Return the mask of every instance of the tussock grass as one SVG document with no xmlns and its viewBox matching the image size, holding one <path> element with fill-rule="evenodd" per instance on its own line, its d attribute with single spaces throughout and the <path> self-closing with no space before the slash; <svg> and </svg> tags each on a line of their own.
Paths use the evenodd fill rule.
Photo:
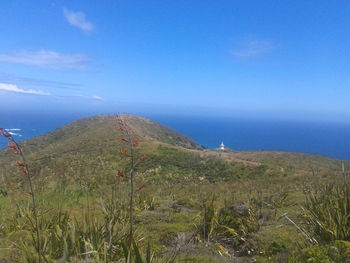
<svg viewBox="0 0 350 263">
<path fill-rule="evenodd" d="M 347 179 L 341 183 L 330 183 L 325 185 L 321 185 L 319 189 L 309 191 L 306 193 L 307 199 L 304 206 L 305 213 L 304 216 L 309 231 L 316 243 L 322 244 L 337 240 L 341 240 L 350 241 L 350 183 Z"/>
</svg>

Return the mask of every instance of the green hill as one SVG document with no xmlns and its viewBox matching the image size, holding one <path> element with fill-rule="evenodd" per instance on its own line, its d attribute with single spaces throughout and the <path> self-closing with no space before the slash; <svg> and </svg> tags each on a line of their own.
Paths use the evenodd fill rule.
<svg viewBox="0 0 350 263">
<path fill-rule="evenodd" d="M 51 147 L 50 152 L 64 149 L 69 150 L 74 147 L 89 148 L 94 145 L 93 149 L 101 148 L 114 143 L 117 136 L 116 131 L 117 124 L 116 115 L 105 115 L 101 116 L 97 116 L 81 119 L 59 128 L 54 131 L 47 134 L 24 142 L 23 146 L 33 151 L 44 151 Z M 176 146 L 192 149 L 202 149 L 202 147 L 189 138 L 177 132 L 150 120 L 140 117 L 129 115 L 123 115 L 131 127 L 134 133 L 144 141 L 151 141 L 170 144 Z"/>
<path fill-rule="evenodd" d="M 173 130 L 145 118 L 129 115 L 122 115 L 129 125 L 133 133 L 141 142 L 141 151 L 149 156 L 148 163 L 143 165 L 143 169 L 147 169 L 161 165 L 165 174 L 174 171 L 180 176 L 187 174 L 194 176 L 200 176 L 205 175 L 211 178 L 223 179 L 256 176 L 266 173 L 278 174 L 283 173 L 295 173 L 304 174 L 340 172 L 342 161 L 326 157 L 299 153 L 274 152 L 262 151 L 227 151 L 223 152 L 204 148 L 193 140 Z M 50 177 L 54 180 L 56 174 L 65 174 L 73 176 L 83 173 L 94 173 L 98 170 L 98 176 L 102 177 L 115 172 L 123 161 L 118 154 L 121 144 L 117 139 L 118 137 L 116 115 L 103 115 L 78 120 L 47 134 L 22 142 L 21 144 L 32 168 L 39 175 Z M 4 149 L 0 153 L 1 176 L 11 177 L 11 180 L 16 180 L 18 173 L 13 167 L 17 157 L 12 155 L 8 150 Z M 210 159 L 210 168 L 207 164 Z M 345 162 L 346 167 L 350 164 Z"/>
<path fill-rule="evenodd" d="M 145 118 L 131 115 L 123 115 L 138 138 L 148 146 L 163 144 L 203 155 L 219 156 L 238 162 L 271 164 L 272 165 L 307 170 L 317 166 L 320 169 L 326 169 L 339 170 L 341 166 L 341 161 L 336 159 L 309 154 L 265 151 L 227 151 L 223 153 L 218 151 L 210 150 L 203 151 L 203 147 L 189 138 L 179 133 L 160 124 Z M 45 135 L 41 136 L 25 141 L 21 144 L 24 148 L 27 155 L 33 161 L 49 158 L 56 158 L 70 153 L 88 155 L 96 153 L 111 153 L 116 150 L 119 146 L 116 129 L 117 125 L 116 119 L 116 115 L 102 115 L 81 119 L 59 128 Z M 13 158 L 5 149 L 0 152 L 0 161 L 3 165 L 8 158 Z"/>
<path fill-rule="evenodd" d="M 118 137 L 116 115 L 106 115 L 104 116 L 96 116 L 78 120 L 72 123 L 59 128 L 52 132 L 23 142 L 21 144 L 28 160 L 33 167 L 40 167 L 40 169 L 47 169 L 54 170 L 56 169 L 67 170 L 67 168 L 76 170 L 79 165 L 79 169 L 89 169 L 92 167 L 99 167 L 101 173 L 105 171 L 110 172 L 116 168 L 116 159 L 118 162 L 118 150 L 121 144 L 117 139 Z M 189 138 L 177 132 L 145 118 L 129 115 L 123 115 L 123 117 L 128 123 L 135 137 L 141 140 L 143 147 L 147 153 L 152 153 L 154 148 L 161 144 L 173 147 L 195 150 L 200 150 L 204 148 Z M 11 173 L 13 164 L 16 157 L 11 154 L 6 148 L 0 152 L 0 164 L 3 168 L 0 173 Z M 102 165 L 105 161 L 106 165 Z"/>
<path fill-rule="evenodd" d="M 140 187 L 135 194 L 135 226 L 140 246 L 146 250 L 146 241 L 151 243 L 159 262 L 288 262 L 288 258 L 309 245 L 299 228 L 307 229 L 300 207 L 304 205 L 306 190 L 320 189 L 323 183 L 343 182 L 342 160 L 307 154 L 259 151 L 220 151 L 213 149 L 206 149 L 187 137 L 148 119 L 130 115 L 121 115 L 128 123 L 132 134 L 141 142 L 135 155 L 148 157 L 137 167 L 135 186 Z M 47 134 L 21 143 L 32 173 L 35 191 L 39 200 L 38 207 L 47 246 L 47 262 L 62 262 L 63 256 L 71 255 L 71 262 L 121 262 L 122 256 L 121 240 L 127 235 L 128 179 L 115 175 L 129 167 L 129 159 L 118 152 L 128 148 L 118 139 L 121 135 L 117 128 L 116 114 L 81 119 Z M 17 156 L 4 149 L 0 153 L 0 262 L 20 262 L 24 258 L 33 263 L 33 221 L 26 177 L 16 167 Z M 170 261 L 175 253 L 178 261 Z M 348 171 L 349 162 L 345 162 L 345 167 Z M 113 246 L 107 247 L 107 242 L 112 242 Z M 115 232 L 115 240 L 110 236 Z M 302 261 L 289 261 L 294 263 Z"/>
</svg>

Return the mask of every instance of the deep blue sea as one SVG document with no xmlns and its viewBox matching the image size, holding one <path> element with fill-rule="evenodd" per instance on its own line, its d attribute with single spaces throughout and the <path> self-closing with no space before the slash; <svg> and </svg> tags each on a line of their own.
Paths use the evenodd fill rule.
<svg viewBox="0 0 350 263">
<path fill-rule="evenodd" d="M 308 122 L 304 121 L 262 120 L 246 119 L 223 117 L 200 117 L 166 116 L 152 116 L 148 115 L 147 117 L 171 128 L 190 137 L 200 144 L 209 148 L 217 148 L 222 140 L 226 146 L 235 150 L 271 150 L 308 153 L 324 155 L 337 158 L 346 159 L 350 159 L 350 125 L 333 123 Z M 12 131 L 23 136 L 15 136 L 16 139 L 21 140 L 26 139 L 46 133 L 77 119 L 84 116 L 76 115 L 54 115 L 46 116 L 45 114 L 37 115 L 22 115 L 16 116 L 0 116 L 0 127 L 21 129 L 21 131 Z M 5 146 L 6 141 L 0 137 L 0 146 Z"/>
</svg>

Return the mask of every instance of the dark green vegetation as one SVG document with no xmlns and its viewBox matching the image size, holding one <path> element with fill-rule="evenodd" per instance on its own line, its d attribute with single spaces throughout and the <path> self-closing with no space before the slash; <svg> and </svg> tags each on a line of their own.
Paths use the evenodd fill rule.
<svg viewBox="0 0 350 263">
<path fill-rule="evenodd" d="M 135 178 L 135 205 L 134 210 L 135 242 L 132 246 L 134 253 L 133 262 L 149 262 L 152 255 L 154 262 L 328 262 L 350 263 L 350 201 L 350 186 L 340 160 L 306 154 L 271 152 L 243 152 L 207 150 L 186 137 L 149 120 L 133 116 L 124 116 L 140 145 L 137 149 L 139 155 L 147 154 L 147 158 L 138 165 Z M 48 134 L 22 143 L 23 149 L 29 163 L 37 199 L 42 251 L 47 262 L 124 262 L 128 248 L 125 241 L 128 234 L 128 178 L 117 176 L 127 169 L 129 160 L 120 151 L 123 147 L 115 116 L 99 116 L 77 121 Z M 18 157 L 6 149 L 0 152 L 0 262 L 37 262 L 36 253 L 35 221 L 26 178 L 17 170 L 16 163 Z M 345 168 L 350 165 L 346 161 Z"/>
</svg>

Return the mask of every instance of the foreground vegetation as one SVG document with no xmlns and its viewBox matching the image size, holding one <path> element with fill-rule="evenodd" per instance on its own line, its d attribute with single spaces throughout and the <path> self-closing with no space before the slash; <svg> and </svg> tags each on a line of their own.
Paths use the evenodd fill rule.
<svg viewBox="0 0 350 263">
<path fill-rule="evenodd" d="M 125 116 L 134 138 L 129 138 L 123 133 L 125 128 L 116 130 L 117 124 L 114 118 L 102 138 L 99 133 L 100 125 L 89 135 L 89 127 L 82 122 L 77 130 L 85 129 L 86 133 L 81 134 L 85 143 L 78 142 L 82 137 L 75 137 L 75 127 L 59 131 L 42 139 L 38 138 L 24 144 L 23 150 L 28 158 L 28 169 L 33 185 L 33 190 L 29 188 L 27 172 L 16 162 L 18 156 L 3 152 L 0 191 L 0 262 L 98 262 L 307 262 L 342 263 L 350 262 L 350 183 L 344 170 L 327 158 L 328 166 L 317 158 L 296 163 L 288 159 L 255 159 L 250 152 L 248 162 L 239 161 L 240 153 L 221 153 L 204 151 L 201 147 L 185 137 L 172 133 L 168 142 L 170 132 L 159 126 L 154 131 L 144 122 Z M 132 175 L 133 191 L 129 192 Z M 148 136 L 141 136 L 146 128 Z M 134 147 L 132 155 L 130 146 Z"/>
</svg>

